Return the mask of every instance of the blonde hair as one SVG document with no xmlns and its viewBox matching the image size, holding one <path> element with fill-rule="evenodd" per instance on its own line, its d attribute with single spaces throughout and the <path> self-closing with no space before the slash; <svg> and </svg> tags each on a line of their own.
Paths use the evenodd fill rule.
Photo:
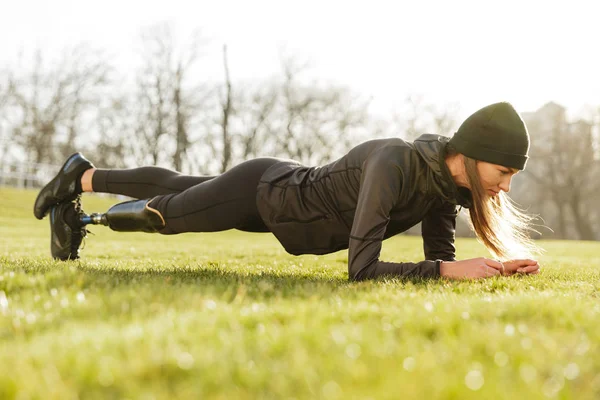
<svg viewBox="0 0 600 400">
<path fill-rule="evenodd" d="M 493 256 L 501 261 L 512 259 L 533 258 L 542 253 L 543 249 L 537 246 L 529 235 L 529 231 L 540 233 L 533 228 L 531 222 L 537 217 L 525 214 L 524 210 L 520 209 L 506 193 L 502 192 L 492 198 L 486 194 L 486 189 L 482 186 L 477 167 L 477 160 L 464 156 L 464 164 L 468 182 L 471 188 L 472 204 L 469 210 L 470 218 L 469 225 L 476 235 L 479 242 L 483 244 Z M 453 155 L 458 153 L 452 145 L 448 145 L 447 154 Z"/>
</svg>

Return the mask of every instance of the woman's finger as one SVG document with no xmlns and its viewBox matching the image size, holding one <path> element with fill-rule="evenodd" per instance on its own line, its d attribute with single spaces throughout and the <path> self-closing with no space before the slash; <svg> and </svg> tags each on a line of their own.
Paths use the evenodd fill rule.
<svg viewBox="0 0 600 400">
<path fill-rule="evenodd" d="M 537 264 L 533 265 L 517 269 L 517 272 L 522 273 L 531 273 L 537 271 L 539 271 L 539 265 Z"/>
<path fill-rule="evenodd" d="M 484 260 L 486 265 L 500 272 L 504 270 L 504 267 L 501 262 L 494 260 L 485 258 Z"/>
<path fill-rule="evenodd" d="M 501 271 L 498 270 L 492 267 L 486 265 L 482 267 L 483 271 L 483 277 L 489 277 L 501 275 Z"/>
<path fill-rule="evenodd" d="M 520 259 L 522 260 L 517 260 L 520 264 L 521 267 L 523 267 L 536 265 L 539 263 L 535 260 L 529 259 Z"/>
<path fill-rule="evenodd" d="M 538 263 L 536 260 L 528 259 L 516 259 L 512 260 L 504 261 L 504 265 L 515 270 L 518 268 L 527 267 L 525 266 L 535 265 Z"/>
</svg>

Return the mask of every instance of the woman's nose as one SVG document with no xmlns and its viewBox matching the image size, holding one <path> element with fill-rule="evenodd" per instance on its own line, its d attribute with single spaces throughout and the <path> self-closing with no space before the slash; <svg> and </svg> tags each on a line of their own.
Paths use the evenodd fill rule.
<svg viewBox="0 0 600 400">
<path fill-rule="evenodd" d="M 500 187 L 503 191 L 508 192 L 510 191 L 510 186 L 511 180 L 510 178 L 507 180 L 505 180 L 501 182 Z"/>
</svg>

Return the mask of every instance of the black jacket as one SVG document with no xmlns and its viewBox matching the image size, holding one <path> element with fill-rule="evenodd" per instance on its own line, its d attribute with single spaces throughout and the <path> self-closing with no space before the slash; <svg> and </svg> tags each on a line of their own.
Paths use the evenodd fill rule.
<svg viewBox="0 0 600 400">
<path fill-rule="evenodd" d="M 293 161 L 284 161 L 270 167 L 263 175 L 257 189 L 257 205 L 263 221 L 290 254 L 325 254 L 348 248 L 349 279 L 354 280 L 370 279 L 381 275 L 438 277 L 440 260 L 455 261 L 455 227 L 458 205 L 468 208 L 471 204 L 470 190 L 456 186 L 445 163 L 445 146 L 450 138 L 426 133 L 411 143 L 398 138 L 372 140 L 358 145 L 338 160 L 320 167 L 307 167 Z M 394 263 L 380 261 L 379 256 L 383 240 L 411 228 L 421 221 L 425 261 Z"/>
</svg>

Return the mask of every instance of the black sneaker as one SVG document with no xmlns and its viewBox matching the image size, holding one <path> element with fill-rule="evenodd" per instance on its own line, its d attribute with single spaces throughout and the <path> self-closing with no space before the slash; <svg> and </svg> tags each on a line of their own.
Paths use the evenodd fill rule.
<svg viewBox="0 0 600 400">
<path fill-rule="evenodd" d="M 68 158 L 58 173 L 39 193 L 35 201 L 34 208 L 34 214 L 36 218 L 41 220 L 48 212 L 51 206 L 64 202 L 73 201 L 81 192 L 81 186 L 77 181 L 81 176 L 85 170 L 95 167 L 93 164 L 79 153 L 75 153 Z"/>
<path fill-rule="evenodd" d="M 80 220 L 81 211 L 78 203 L 68 202 L 64 202 L 50 208 L 51 244 L 51 253 L 53 258 L 64 261 L 69 260 L 74 260 L 79 258 L 79 248 L 83 239 L 87 235 L 88 231 Z"/>
</svg>

